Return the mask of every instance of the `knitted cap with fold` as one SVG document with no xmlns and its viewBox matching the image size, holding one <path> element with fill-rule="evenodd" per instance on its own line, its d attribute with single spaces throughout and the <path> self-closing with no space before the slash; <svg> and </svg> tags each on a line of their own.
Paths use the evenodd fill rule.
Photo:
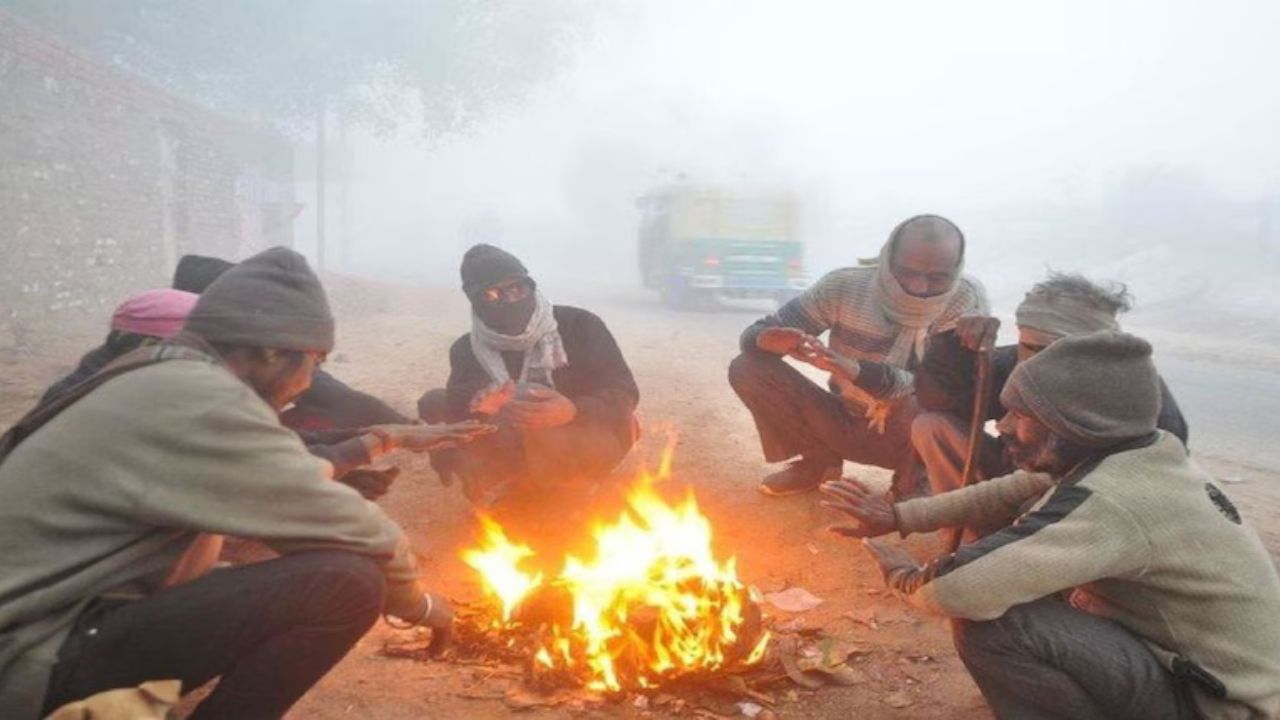
<svg viewBox="0 0 1280 720">
<path fill-rule="evenodd" d="M 1103 448 L 1155 432 L 1161 401 L 1158 376 L 1152 361 L 1152 347 L 1147 341 L 1123 332 L 1104 331 L 1065 337 L 1015 367 L 999 398 L 1006 408 L 1033 416 L 1059 436 L 1085 447 Z"/>
<path fill-rule="evenodd" d="M 212 342 L 255 347 L 328 352 L 334 347 L 334 321 L 324 289 L 302 255 L 283 247 L 274 247 L 239 263 L 217 278 L 203 293 L 188 317 L 184 329 Z"/>
<path fill-rule="evenodd" d="M 512 277 L 528 277 L 529 273 L 521 261 L 514 255 L 498 247 L 486 244 L 476 244 L 464 254 L 460 270 L 464 293 L 470 296 L 479 291 Z"/>
</svg>

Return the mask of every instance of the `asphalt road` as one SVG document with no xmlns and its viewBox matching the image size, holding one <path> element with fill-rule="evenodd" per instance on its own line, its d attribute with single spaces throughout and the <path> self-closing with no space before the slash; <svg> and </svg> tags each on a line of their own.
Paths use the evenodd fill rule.
<svg viewBox="0 0 1280 720">
<path fill-rule="evenodd" d="M 1195 454 L 1224 460 L 1280 474 L 1280 444 L 1277 436 L 1280 431 L 1280 374 L 1263 370 L 1234 366 L 1218 362 L 1180 359 L 1165 356 L 1159 359 L 1159 368 L 1189 423 L 1191 448 Z"/>
</svg>

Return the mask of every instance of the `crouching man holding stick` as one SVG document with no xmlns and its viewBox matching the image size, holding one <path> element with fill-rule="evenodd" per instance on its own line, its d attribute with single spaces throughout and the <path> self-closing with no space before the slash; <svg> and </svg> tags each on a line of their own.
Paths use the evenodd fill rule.
<svg viewBox="0 0 1280 720">
<path fill-rule="evenodd" d="M 857 525 L 834 528 L 843 535 L 864 536 L 1013 521 L 1000 530 L 922 565 L 901 548 L 864 540 L 890 587 L 919 609 L 952 618 L 957 652 L 998 718 L 1276 718 L 1280 712 L 1280 579 L 1258 536 L 1208 474 L 1195 465 L 1176 436 L 1156 429 L 1161 394 L 1148 343 L 1131 335 L 1108 331 L 1062 338 L 1015 368 L 999 397 L 1007 412 L 997 426 L 1020 472 L 930 498 L 890 505 L 851 480 L 825 484 L 829 505 L 855 518 Z"/>
</svg>

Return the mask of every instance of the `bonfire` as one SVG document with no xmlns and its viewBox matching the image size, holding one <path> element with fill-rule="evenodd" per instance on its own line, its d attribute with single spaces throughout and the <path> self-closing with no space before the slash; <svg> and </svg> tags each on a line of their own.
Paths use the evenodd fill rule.
<svg viewBox="0 0 1280 720">
<path fill-rule="evenodd" d="M 483 517 L 479 545 L 462 553 L 463 560 L 476 571 L 495 607 L 485 620 L 488 637 L 498 638 L 513 652 L 527 653 L 529 673 L 542 684 L 575 684 L 598 693 L 654 689 L 679 679 L 694 678 L 748 668 L 760 662 L 770 641 L 748 587 L 737 577 L 734 557 L 718 561 L 712 550 L 712 524 L 701 512 L 691 488 L 679 502 L 668 503 L 656 490 L 671 474 L 671 453 L 668 448 L 656 473 L 640 471 L 626 499 L 625 508 L 613 521 L 599 523 L 592 531 L 590 550 L 582 556 L 566 555 L 557 574 L 547 575 L 529 569 L 538 554 L 532 546 L 511 539 L 499 522 Z"/>
</svg>

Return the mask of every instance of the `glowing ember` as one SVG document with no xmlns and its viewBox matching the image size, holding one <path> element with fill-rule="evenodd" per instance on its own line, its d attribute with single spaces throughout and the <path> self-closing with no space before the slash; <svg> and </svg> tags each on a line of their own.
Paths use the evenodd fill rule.
<svg viewBox="0 0 1280 720">
<path fill-rule="evenodd" d="M 653 687 L 677 677 L 754 664 L 763 657 L 769 635 L 747 630 L 748 589 L 737 579 L 734 558 L 719 563 L 712 554 L 710 521 L 700 512 L 691 489 L 680 503 L 669 505 L 653 489 L 654 483 L 670 477 L 669 449 L 656 476 L 642 471 L 627 498 L 627 509 L 613 522 L 593 529 L 594 558 L 566 557 L 561 573 L 550 582 L 519 567 L 535 553 L 527 546 L 511 542 L 498 524 L 485 518 L 481 547 L 463 552 L 463 559 L 480 574 L 485 589 L 501 603 L 500 628 L 515 630 L 521 626 L 521 603 L 534 603 L 539 594 L 563 599 L 567 612 L 540 620 L 532 657 L 535 663 L 550 671 L 561 671 L 593 690 L 608 691 Z"/>
</svg>

